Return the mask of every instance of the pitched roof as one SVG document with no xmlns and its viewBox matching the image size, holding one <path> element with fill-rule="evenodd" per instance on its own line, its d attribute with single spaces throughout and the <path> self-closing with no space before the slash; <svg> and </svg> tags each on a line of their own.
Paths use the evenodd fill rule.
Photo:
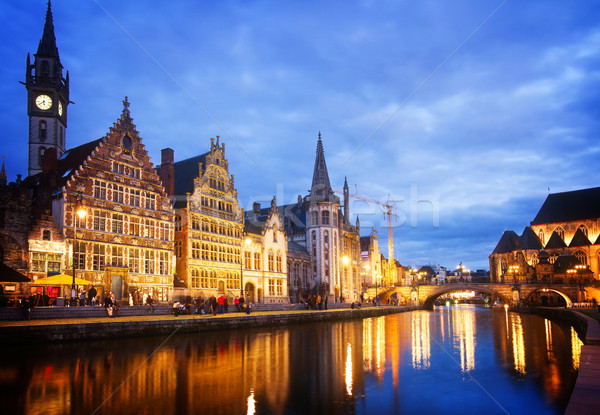
<svg viewBox="0 0 600 415">
<path fill-rule="evenodd" d="M 59 184 L 64 184 L 78 168 L 82 166 L 87 157 L 103 142 L 103 137 L 83 144 L 79 146 L 69 149 L 57 160 L 57 172 Z"/>
<path fill-rule="evenodd" d="M 545 247 L 545 249 L 549 249 L 564 248 L 566 247 L 566 245 L 562 238 L 560 237 L 556 231 L 555 230 L 552 234 Z"/>
<path fill-rule="evenodd" d="M 174 169 L 174 208 L 185 208 L 187 205 L 187 193 L 193 194 L 194 190 L 194 179 L 199 177 L 200 171 L 199 164 L 204 164 L 206 156 L 211 152 L 206 152 L 206 153 L 173 163 Z M 160 166 L 156 166 L 157 173 L 160 177 Z"/>
<path fill-rule="evenodd" d="M 360 238 L 360 246 L 361 252 L 370 251 L 371 241 L 371 236 L 363 236 L 361 237 Z"/>
<path fill-rule="evenodd" d="M 517 248 L 515 249 L 524 250 L 529 250 L 527 249 L 537 250 L 542 249 L 543 246 L 539 238 L 532 229 L 531 227 L 527 226 L 524 230 L 518 241 Z"/>
<path fill-rule="evenodd" d="M 496 254 L 509 252 L 513 251 L 516 247 L 519 239 L 518 235 L 513 231 L 504 231 L 501 237 L 492 254 Z"/>
<path fill-rule="evenodd" d="M 323 145 L 321 139 L 321 134 L 319 131 L 314 169 L 311 189 L 310 198 L 311 203 L 322 201 L 335 201 L 336 198 L 331 187 L 328 173 L 325 159 Z"/>
<path fill-rule="evenodd" d="M 535 218 L 531 223 L 532 225 L 583 220 L 590 219 L 600 218 L 600 187 L 586 189 L 552 194 L 547 197 Z"/>
<path fill-rule="evenodd" d="M 581 264 L 579 260 L 573 255 L 561 255 L 556 258 L 554 264 L 554 268 L 555 272 L 561 273 L 565 273 L 569 269 L 573 269 L 577 265 Z"/>
<path fill-rule="evenodd" d="M 304 254 L 308 254 L 307 248 L 306 247 L 295 242 L 289 241 L 288 241 L 287 245 L 288 247 L 288 251 L 290 251 Z"/>
<path fill-rule="evenodd" d="M 51 9 L 51 5 L 50 0 L 48 3 L 44 28 L 42 37 L 39 43 L 38 49 L 36 55 L 47 57 L 59 58 L 58 51 L 56 44 L 56 41 L 53 23 L 53 18 Z"/>
<path fill-rule="evenodd" d="M 591 243 L 587 237 L 583 232 L 581 229 L 577 229 L 577 230 L 574 236 L 569 245 L 569 247 L 575 247 L 591 245 Z"/>
</svg>

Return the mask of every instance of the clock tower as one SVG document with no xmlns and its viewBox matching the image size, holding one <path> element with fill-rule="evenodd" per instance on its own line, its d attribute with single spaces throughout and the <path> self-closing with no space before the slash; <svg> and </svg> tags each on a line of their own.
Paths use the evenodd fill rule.
<svg viewBox="0 0 600 415">
<path fill-rule="evenodd" d="M 62 73 L 63 67 L 60 61 L 55 37 L 51 7 L 52 2 L 48 1 L 45 23 L 42 37 L 32 64 L 29 53 L 27 56 L 25 85 L 27 90 L 27 111 L 29 118 L 29 143 L 28 175 L 33 175 L 42 171 L 44 152 L 50 148 L 55 148 L 58 158 L 65 152 L 65 147 L 67 120 L 67 107 L 69 103 L 69 77 L 68 70 L 64 79 Z"/>
</svg>

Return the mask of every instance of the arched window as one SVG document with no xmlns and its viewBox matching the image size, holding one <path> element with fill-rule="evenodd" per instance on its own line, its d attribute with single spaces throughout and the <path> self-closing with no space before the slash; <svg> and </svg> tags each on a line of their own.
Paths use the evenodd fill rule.
<svg viewBox="0 0 600 415">
<path fill-rule="evenodd" d="M 277 272 L 282 272 L 282 255 L 280 251 L 277 251 L 276 260 L 276 268 Z"/>
<path fill-rule="evenodd" d="M 43 159 L 45 152 L 46 148 L 44 147 L 40 147 L 38 150 L 38 160 L 39 166 L 43 166 Z"/>
<path fill-rule="evenodd" d="M 543 229 L 540 229 L 538 233 L 538 236 L 542 245 L 545 245 L 545 235 Z"/>
<path fill-rule="evenodd" d="M 50 73 L 49 66 L 49 62 L 46 60 L 42 60 L 41 63 L 41 75 L 46 77 L 49 76 L 49 71 Z"/>
<path fill-rule="evenodd" d="M 564 240 L 564 229 L 560 226 L 556 228 L 554 232 L 556 232 L 560 237 L 560 238 Z"/>
<path fill-rule="evenodd" d="M 582 231 L 585 236 L 588 237 L 588 228 L 584 225 L 582 224 L 577 228 Z"/>
<path fill-rule="evenodd" d="M 322 211 L 322 224 L 325 225 L 329 225 L 329 218 L 330 212 L 326 210 Z"/>
<path fill-rule="evenodd" d="M 581 250 L 578 250 L 574 252 L 574 255 L 579 261 L 582 265 L 587 265 L 587 256 L 585 252 Z"/>
<path fill-rule="evenodd" d="M 558 253 L 554 252 L 550 254 L 549 261 L 552 264 L 554 264 L 559 255 Z"/>
<path fill-rule="evenodd" d="M 507 263 L 506 259 L 502 258 L 500 263 L 501 269 L 501 274 L 505 274 L 507 269 Z"/>
<path fill-rule="evenodd" d="M 51 240 L 51 235 L 50 230 L 44 230 L 42 234 L 42 239 L 45 240 Z"/>
<path fill-rule="evenodd" d="M 317 211 L 313 211 L 311 214 L 311 224 L 314 225 L 318 225 L 318 213 Z"/>
<path fill-rule="evenodd" d="M 41 120 L 40 119 L 38 129 L 39 127 L 38 136 L 40 140 L 45 140 L 47 137 L 47 123 L 45 120 Z"/>
<path fill-rule="evenodd" d="M 538 263 L 539 262 L 538 259 L 537 253 L 533 253 L 532 256 L 531 261 L 531 265 L 535 267 Z"/>
<path fill-rule="evenodd" d="M 276 243 L 277 241 L 277 225 L 274 225 L 273 228 L 273 242 Z"/>
</svg>

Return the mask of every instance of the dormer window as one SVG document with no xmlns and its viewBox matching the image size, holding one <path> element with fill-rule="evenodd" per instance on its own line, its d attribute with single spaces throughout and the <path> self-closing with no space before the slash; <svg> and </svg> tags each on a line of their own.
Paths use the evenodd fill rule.
<svg viewBox="0 0 600 415">
<path fill-rule="evenodd" d="M 42 235 L 42 239 L 47 241 L 51 240 L 51 235 L 50 230 L 43 230 Z"/>
</svg>

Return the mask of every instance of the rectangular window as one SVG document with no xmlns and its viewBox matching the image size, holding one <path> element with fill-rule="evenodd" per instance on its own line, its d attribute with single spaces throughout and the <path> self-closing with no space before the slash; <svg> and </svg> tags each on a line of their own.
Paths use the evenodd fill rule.
<svg viewBox="0 0 600 415">
<path fill-rule="evenodd" d="M 140 205 L 141 191 L 136 189 L 129 189 L 129 205 L 136 207 L 140 207 Z"/>
<path fill-rule="evenodd" d="M 48 254 L 47 257 L 47 272 L 50 273 L 60 273 L 61 255 L 59 254 Z"/>
<path fill-rule="evenodd" d="M 257 270 L 261 270 L 261 262 L 260 253 L 256 252 L 254 254 L 254 269 Z"/>
<path fill-rule="evenodd" d="M 180 258 L 182 257 L 182 242 L 180 241 L 176 241 L 175 244 L 175 252 L 177 257 Z"/>
<path fill-rule="evenodd" d="M 154 238 L 155 236 L 155 223 L 153 220 L 147 219 L 145 222 L 144 236 L 150 238 Z"/>
<path fill-rule="evenodd" d="M 34 252 L 32 254 L 31 267 L 31 271 L 34 272 L 45 272 L 45 270 L 46 254 L 42 253 L 38 253 Z"/>
<path fill-rule="evenodd" d="M 107 183 L 98 180 L 94 180 L 94 197 L 96 198 L 105 200 L 106 198 Z"/>
<path fill-rule="evenodd" d="M 159 274 L 162 275 L 167 275 L 169 274 L 168 269 L 168 253 L 163 251 L 159 251 Z"/>
<path fill-rule="evenodd" d="M 106 212 L 95 210 L 93 212 L 93 224 L 94 230 L 104 232 L 106 229 Z"/>
<path fill-rule="evenodd" d="M 275 294 L 275 280 L 273 279 L 269 279 L 269 284 L 268 288 L 269 292 L 269 296 L 274 296 Z"/>
<path fill-rule="evenodd" d="M 158 225 L 160 226 L 159 231 L 159 239 L 164 240 L 169 240 L 169 224 L 167 223 L 162 222 Z"/>
<path fill-rule="evenodd" d="M 155 210 L 156 202 L 156 196 L 155 194 L 147 193 L 145 195 L 145 208 L 151 210 Z"/>
<path fill-rule="evenodd" d="M 149 274 L 154 274 L 154 259 L 155 259 L 154 255 L 154 251 L 149 250 L 145 250 L 144 269 L 144 273 Z"/>
<path fill-rule="evenodd" d="M 94 244 L 93 247 L 93 259 L 92 263 L 93 267 L 93 270 L 103 270 L 105 265 L 105 261 L 106 255 L 105 250 L 105 246 L 101 244 Z"/>
<path fill-rule="evenodd" d="M 252 253 L 250 252 L 244 252 L 244 265 L 246 269 L 251 269 L 252 265 Z"/>
<path fill-rule="evenodd" d="M 124 217 L 122 214 L 113 214 L 112 217 L 112 232 L 115 233 L 121 234 L 123 233 L 123 229 Z"/>
<path fill-rule="evenodd" d="M 314 225 L 318 225 L 318 213 L 317 211 L 313 211 L 311 214 L 311 224 Z"/>
<path fill-rule="evenodd" d="M 277 290 L 277 294 L 278 296 L 282 296 L 283 294 L 283 284 L 282 280 L 277 280 L 277 287 L 276 285 Z"/>
<path fill-rule="evenodd" d="M 268 270 L 270 271 L 274 271 L 274 256 L 272 252 L 269 252 L 268 255 Z"/>
<path fill-rule="evenodd" d="M 141 272 L 140 271 L 140 249 L 138 248 L 129 248 L 129 266 L 130 272 L 137 273 Z"/>
<path fill-rule="evenodd" d="M 124 265 L 123 248 L 124 247 L 120 246 L 113 245 L 112 248 L 112 265 L 115 266 L 121 267 Z"/>
<path fill-rule="evenodd" d="M 130 217 L 129 220 L 129 234 L 133 236 L 140 236 L 140 219 L 137 217 Z"/>
<path fill-rule="evenodd" d="M 74 250 L 75 250 L 74 254 L 75 258 L 75 264 L 77 269 L 86 269 L 86 243 L 82 241 L 78 241 L 75 245 Z"/>
<path fill-rule="evenodd" d="M 124 187 L 119 185 L 113 185 L 113 191 L 112 198 L 113 202 L 120 203 L 124 203 Z"/>
</svg>

